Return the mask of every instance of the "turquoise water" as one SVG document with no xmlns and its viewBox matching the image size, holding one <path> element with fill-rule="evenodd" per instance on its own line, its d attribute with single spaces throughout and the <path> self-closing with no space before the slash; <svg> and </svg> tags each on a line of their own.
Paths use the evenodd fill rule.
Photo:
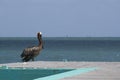
<svg viewBox="0 0 120 80">
<path fill-rule="evenodd" d="M 32 69 L 27 68 L 27 69 L 18 68 L 14 69 L 10 68 L 4 69 L 6 68 L 0 68 L 0 80 L 31 80 L 39 78 L 48 76 L 61 73 L 73 70 L 74 69 L 34 69 L 30 68 Z"/>
<path fill-rule="evenodd" d="M 47 38 L 43 38 L 44 42 L 44 48 L 40 54 L 40 55 L 35 58 L 36 61 L 43 61 L 41 60 L 48 61 L 106 61 L 111 62 L 116 61 L 120 61 L 120 39 L 119 37 L 107 38 L 98 37 L 94 38 L 88 37 L 90 38 L 78 37 L 45 37 Z M 6 38 L 0 38 L 0 63 L 6 63 L 17 62 L 21 62 L 20 54 L 21 54 L 24 48 L 32 46 L 39 44 L 38 43 L 37 39 L 33 37 L 24 38 L 24 37 L 10 37 Z"/>
<path fill-rule="evenodd" d="M 0 80 L 59 80 L 63 78 L 70 77 L 78 75 L 89 72 L 93 71 L 99 68 L 95 67 L 86 68 L 74 69 L 44 69 L 36 68 L 38 69 L 30 68 L 12 68 L 4 66 L 0 67 Z"/>
</svg>

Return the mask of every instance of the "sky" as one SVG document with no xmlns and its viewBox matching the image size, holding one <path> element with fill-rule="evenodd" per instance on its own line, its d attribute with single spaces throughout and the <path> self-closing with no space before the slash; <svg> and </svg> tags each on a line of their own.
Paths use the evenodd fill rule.
<svg viewBox="0 0 120 80">
<path fill-rule="evenodd" d="M 42 32 L 44 37 L 67 37 L 65 36 L 74 37 L 120 37 L 120 0 L 0 0 L 0 37 L 35 37 L 37 32 Z"/>
</svg>

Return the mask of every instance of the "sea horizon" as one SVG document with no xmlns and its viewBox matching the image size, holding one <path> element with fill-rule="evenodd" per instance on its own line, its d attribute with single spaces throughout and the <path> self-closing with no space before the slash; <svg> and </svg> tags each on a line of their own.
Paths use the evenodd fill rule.
<svg viewBox="0 0 120 80">
<path fill-rule="evenodd" d="M 92 62 L 90 61 L 97 62 L 95 61 L 110 62 L 119 62 L 120 60 L 120 37 L 43 37 L 44 47 L 44 48 L 40 53 L 35 59 L 35 61 L 85 61 Z M 5 63 L 18 62 L 22 62 L 20 56 L 22 52 L 25 48 L 38 45 L 38 42 L 36 37 L 4 37 L 0 37 L 0 63 Z"/>
</svg>

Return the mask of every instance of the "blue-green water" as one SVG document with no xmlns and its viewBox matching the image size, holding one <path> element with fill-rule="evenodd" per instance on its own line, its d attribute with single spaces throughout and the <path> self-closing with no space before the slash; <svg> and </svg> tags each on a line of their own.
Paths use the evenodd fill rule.
<svg viewBox="0 0 120 80">
<path fill-rule="evenodd" d="M 0 80 L 33 80 L 37 78 L 41 78 L 42 77 L 43 78 L 44 77 L 53 75 L 65 72 L 73 70 L 74 69 L 31 69 L 33 68 L 29 69 L 28 68 L 26 69 L 19 68 L 15 69 L 10 69 L 12 68 L 4 69 L 0 68 Z"/>
<path fill-rule="evenodd" d="M 108 62 L 115 61 L 120 61 L 120 38 L 116 37 L 110 38 L 87 38 L 79 37 L 81 38 L 75 37 L 57 37 L 59 38 L 51 37 L 46 37 L 48 38 L 43 38 L 44 42 L 44 48 L 40 54 L 40 55 L 35 58 L 36 61 L 70 61 L 110 61 Z M 19 37 L 13 38 L 0 38 L 0 63 L 6 63 L 17 62 L 21 62 L 20 54 L 21 54 L 24 48 L 32 46 L 39 44 L 38 43 L 37 39 L 32 37 L 25 38 Z"/>
</svg>

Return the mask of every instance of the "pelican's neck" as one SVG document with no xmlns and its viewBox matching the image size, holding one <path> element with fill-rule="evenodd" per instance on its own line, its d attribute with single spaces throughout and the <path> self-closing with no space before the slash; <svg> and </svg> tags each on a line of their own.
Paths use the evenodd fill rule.
<svg viewBox="0 0 120 80">
<path fill-rule="evenodd" d="M 39 47 L 42 46 L 42 38 L 40 37 L 39 39 L 38 37 L 39 45 L 38 44 Z"/>
</svg>

